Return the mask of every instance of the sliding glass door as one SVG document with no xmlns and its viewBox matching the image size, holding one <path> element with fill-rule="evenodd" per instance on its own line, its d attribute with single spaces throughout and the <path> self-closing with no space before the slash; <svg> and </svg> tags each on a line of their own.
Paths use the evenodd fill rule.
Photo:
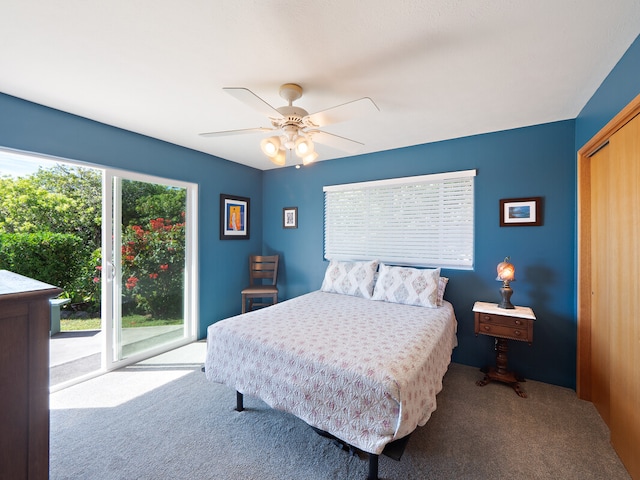
<svg viewBox="0 0 640 480">
<path fill-rule="evenodd" d="M 62 298 L 52 305 L 50 378 L 52 387 L 59 388 L 195 340 L 197 332 L 197 185 L 122 171 L 100 168 L 63 159 L 0 148 L 0 235 L 13 235 L 0 250 L 4 268 L 64 288 Z M 12 251 L 19 251 L 54 234 L 57 242 L 48 240 L 32 255 L 37 261 L 13 261 Z"/>
<path fill-rule="evenodd" d="M 103 261 L 103 269 L 109 272 L 104 281 L 103 312 L 103 327 L 106 333 L 105 338 L 104 361 L 108 370 L 194 340 L 196 336 L 195 272 L 191 266 L 196 264 L 194 226 L 196 189 L 195 185 L 127 173 L 106 171 L 104 179 L 104 191 L 111 194 L 104 197 L 104 222 L 111 234 L 104 237 L 103 252 L 108 252 Z"/>
</svg>

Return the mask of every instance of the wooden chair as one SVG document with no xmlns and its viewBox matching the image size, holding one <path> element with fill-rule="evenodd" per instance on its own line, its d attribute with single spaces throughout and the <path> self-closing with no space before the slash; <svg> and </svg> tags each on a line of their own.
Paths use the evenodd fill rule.
<svg viewBox="0 0 640 480">
<path fill-rule="evenodd" d="M 249 302 L 249 312 L 256 307 L 262 307 L 275 304 L 278 300 L 277 275 L 278 271 L 279 255 L 264 256 L 252 255 L 249 260 L 250 285 L 242 290 L 242 313 L 246 312 L 247 301 Z M 261 301 L 253 301 L 257 299 Z"/>
</svg>

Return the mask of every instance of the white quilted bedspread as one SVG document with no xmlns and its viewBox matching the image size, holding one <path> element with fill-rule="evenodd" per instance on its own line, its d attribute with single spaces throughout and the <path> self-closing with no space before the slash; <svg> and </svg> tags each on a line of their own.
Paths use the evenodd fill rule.
<svg viewBox="0 0 640 480">
<path fill-rule="evenodd" d="M 457 344 L 456 334 L 457 324 L 452 306 L 448 302 L 436 309 L 390 303 L 325 292 L 316 291 L 266 308 L 217 322 L 209 327 L 207 339 L 206 375 L 209 380 L 224 384 L 244 394 L 257 396 L 274 408 L 291 413 L 313 426 L 325 431 L 368 453 L 380 454 L 386 444 L 409 434 L 419 425 L 424 425 L 436 408 L 436 395 L 442 388 L 442 379 L 450 362 L 452 350 Z"/>
</svg>

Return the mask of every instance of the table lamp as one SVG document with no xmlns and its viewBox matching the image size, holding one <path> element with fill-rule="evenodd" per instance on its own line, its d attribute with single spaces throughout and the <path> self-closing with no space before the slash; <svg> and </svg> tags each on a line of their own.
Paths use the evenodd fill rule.
<svg viewBox="0 0 640 480">
<path fill-rule="evenodd" d="M 498 305 L 499 308 L 510 309 L 515 309 L 514 305 L 511 304 L 510 299 L 513 292 L 510 286 L 510 282 L 515 281 L 515 268 L 513 264 L 509 263 L 510 257 L 505 257 L 504 261 L 499 263 L 497 267 L 497 281 L 502 281 L 503 285 L 500 289 L 501 297 L 501 301 Z"/>
</svg>

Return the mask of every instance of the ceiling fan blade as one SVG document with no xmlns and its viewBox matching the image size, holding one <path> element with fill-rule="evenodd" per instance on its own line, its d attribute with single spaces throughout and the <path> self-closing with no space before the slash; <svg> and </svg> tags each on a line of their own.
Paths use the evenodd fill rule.
<svg viewBox="0 0 640 480">
<path fill-rule="evenodd" d="M 256 133 L 269 132 L 277 130 L 273 128 L 261 127 L 256 127 L 258 128 L 240 129 L 223 131 L 202 133 L 198 135 L 205 137 L 213 137 L 234 135 Z"/>
<path fill-rule="evenodd" d="M 264 115 L 271 118 L 283 118 L 283 115 L 275 108 L 247 88 L 239 87 L 225 87 L 223 90 L 242 102 Z"/>
<path fill-rule="evenodd" d="M 306 132 L 310 135 L 312 140 L 348 153 L 357 153 L 364 144 L 341 136 L 318 130 L 313 130 Z"/>
<path fill-rule="evenodd" d="M 380 110 L 370 97 L 365 97 L 360 99 L 349 102 L 327 109 L 314 113 L 304 117 L 303 121 L 308 127 L 316 128 L 352 119 L 353 118 L 377 112 Z"/>
</svg>

